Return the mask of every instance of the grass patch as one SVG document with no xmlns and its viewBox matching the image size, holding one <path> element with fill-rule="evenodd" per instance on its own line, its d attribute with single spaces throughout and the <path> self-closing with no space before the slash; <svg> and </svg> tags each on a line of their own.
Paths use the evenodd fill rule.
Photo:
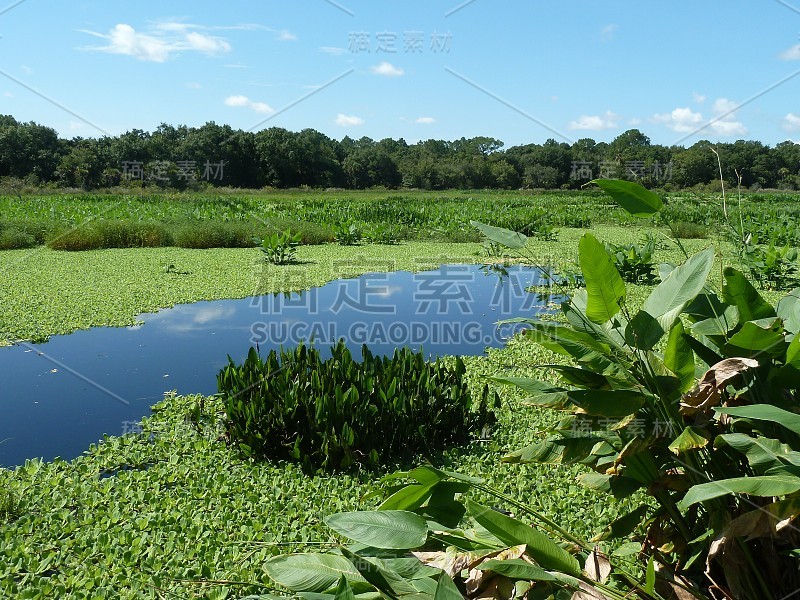
<svg viewBox="0 0 800 600">
<path fill-rule="evenodd" d="M 69 230 L 54 237 L 46 243 L 52 250 L 79 251 L 113 248 L 139 248 L 169 246 L 173 240 L 171 233 L 163 224 L 155 222 L 142 222 L 129 220 L 121 221 L 97 221 Z"/>
<path fill-rule="evenodd" d="M 672 224 L 672 235 L 679 239 L 706 239 L 708 236 L 708 228 L 701 224 L 683 221 L 679 221 Z"/>
</svg>

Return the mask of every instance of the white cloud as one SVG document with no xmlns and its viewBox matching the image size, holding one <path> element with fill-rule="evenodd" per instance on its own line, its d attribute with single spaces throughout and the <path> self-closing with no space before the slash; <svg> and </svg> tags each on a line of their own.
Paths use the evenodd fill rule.
<svg viewBox="0 0 800 600">
<path fill-rule="evenodd" d="M 617 128 L 619 117 L 609 110 L 604 115 L 600 116 L 581 115 L 578 119 L 570 122 L 568 126 L 569 130 L 583 130 L 598 131 Z"/>
<path fill-rule="evenodd" d="M 634 117 L 628 120 L 627 125 L 631 127 L 635 127 L 640 125 L 643 123 L 642 119 Z"/>
<path fill-rule="evenodd" d="M 800 116 L 793 113 L 788 113 L 784 118 L 783 124 L 783 128 L 788 131 L 800 131 Z"/>
<path fill-rule="evenodd" d="M 432 117 L 420 117 L 415 120 L 415 123 L 420 124 L 432 124 L 436 123 L 436 119 Z"/>
<path fill-rule="evenodd" d="M 21 65 L 20 68 L 20 70 L 27 74 L 31 74 L 33 73 L 33 69 L 30 67 L 26 65 Z"/>
<path fill-rule="evenodd" d="M 297 41 L 297 36 L 287 30 L 282 30 L 278 32 L 277 40 L 282 41 Z"/>
<path fill-rule="evenodd" d="M 615 32 L 619 29 L 619 25 L 615 24 L 607 24 L 601 31 L 601 39 L 604 41 L 610 41 L 614 39 Z"/>
<path fill-rule="evenodd" d="M 702 126 L 703 120 L 702 114 L 698 112 L 694 112 L 688 107 L 676 108 L 670 113 L 654 115 L 653 120 L 657 123 L 663 124 L 674 131 L 681 133 L 688 133 L 693 131 Z"/>
<path fill-rule="evenodd" d="M 207 29 L 197 25 L 177 22 L 163 22 L 155 25 L 149 33 L 138 32 L 130 25 L 123 23 L 118 24 L 106 34 L 85 30 L 83 32 L 107 41 L 105 46 L 91 46 L 84 49 L 134 57 L 138 60 L 163 63 L 181 52 L 197 52 L 211 56 L 229 53 L 232 49 L 230 43 L 223 38 L 202 33 L 197 29 Z"/>
<path fill-rule="evenodd" d="M 739 107 L 735 102 L 725 98 L 717 98 L 712 107 L 714 118 L 711 123 L 711 129 L 721 136 L 742 136 L 747 134 L 748 130 L 741 122 L 736 120 L 736 112 Z"/>
<path fill-rule="evenodd" d="M 800 44 L 796 44 L 798 45 L 793 46 L 782 53 L 781 52 L 780 58 L 783 60 L 800 60 Z"/>
<path fill-rule="evenodd" d="M 319 50 L 324 53 L 338 56 L 347 53 L 348 51 L 347 49 L 338 47 L 320 47 Z"/>
<path fill-rule="evenodd" d="M 78 130 L 84 128 L 85 124 L 80 122 L 72 121 L 70 121 L 68 126 L 70 130 Z"/>
<path fill-rule="evenodd" d="M 401 68 L 395 66 L 388 62 L 384 61 L 378 65 L 371 67 L 371 71 L 373 74 L 390 77 L 398 77 L 404 75 L 405 71 Z"/>
<path fill-rule="evenodd" d="M 693 101 L 697 104 L 704 104 L 707 98 L 705 95 L 700 94 L 696 92 L 693 92 L 692 97 L 693 97 Z"/>
<path fill-rule="evenodd" d="M 270 114 L 274 112 L 274 109 L 267 104 L 262 102 L 255 102 L 248 97 L 243 95 L 233 95 L 226 98 L 223 103 L 227 106 L 238 108 L 246 108 L 262 114 Z"/>
<path fill-rule="evenodd" d="M 196 90 L 202 89 L 202 85 L 200 83 L 194 82 L 187 82 L 185 85 L 186 88 Z"/>
<path fill-rule="evenodd" d="M 186 41 L 190 48 L 197 51 L 208 54 L 219 54 L 231 52 L 231 46 L 228 42 L 221 38 L 206 35 L 196 32 L 190 32 L 186 34 Z"/>
<path fill-rule="evenodd" d="M 347 127 L 358 126 L 364 124 L 365 122 L 364 120 L 356 116 L 350 116 L 340 113 L 339 113 L 335 119 L 336 124 L 342 127 Z"/>
<path fill-rule="evenodd" d="M 8 98 L 12 98 L 14 97 L 12 93 L 8 91 L 5 91 L 3 95 Z"/>
<path fill-rule="evenodd" d="M 721 137 L 738 136 L 745 135 L 748 130 L 740 121 L 736 120 L 736 112 L 738 105 L 734 102 L 726 98 L 717 98 L 711 108 L 713 115 L 710 120 L 705 119 L 702 113 L 693 111 L 687 107 L 680 107 L 675 109 L 670 113 L 653 115 L 652 121 L 662 124 L 678 133 L 692 133 L 699 130 L 709 129 Z"/>
</svg>

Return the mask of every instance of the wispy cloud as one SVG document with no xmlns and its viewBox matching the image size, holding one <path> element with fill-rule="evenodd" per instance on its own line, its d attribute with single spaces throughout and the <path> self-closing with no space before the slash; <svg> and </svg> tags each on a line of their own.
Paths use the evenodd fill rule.
<svg viewBox="0 0 800 600">
<path fill-rule="evenodd" d="M 405 74 L 404 69 L 395 66 L 388 62 L 384 61 L 377 65 L 371 67 L 371 72 L 374 74 L 387 77 L 399 77 Z"/>
<path fill-rule="evenodd" d="M 787 61 L 800 60 L 800 44 L 793 46 L 780 54 L 780 58 Z"/>
<path fill-rule="evenodd" d="M 420 117 L 415 120 L 415 123 L 420 124 L 426 124 L 424 125 L 432 124 L 436 123 L 436 119 L 432 117 Z"/>
<path fill-rule="evenodd" d="M 791 132 L 800 131 L 800 116 L 793 113 L 789 113 L 784 117 L 783 124 L 784 129 Z"/>
<path fill-rule="evenodd" d="M 320 52 L 328 54 L 337 56 L 342 55 L 348 52 L 348 50 L 344 48 L 338 47 L 319 47 Z"/>
<path fill-rule="evenodd" d="M 704 104 L 707 98 L 705 95 L 700 94 L 696 92 L 693 92 L 692 96 L 693 100 L 696 104 Z"/>
<path fill-rule="evenodd" d="M 281 30 L 277 32 L 277 39 L 280 41 L 297 41 L 297 36 L 287 30 Z"/>
<path fill-rule="evenodd" d="M 270 114 L 275 112 L 274 109 L 264 102 L 257 102 L 252 100 L 248 97 L 243 95 L 233 95 L 226 98 L 223 103 L 227 106 L 238 108 L 246 108 L 258 113 L 265 114 Z"/>
<path fill-rule="evenodd" d="M 619 25 L 615 24 L 608 24 L 602 28 L 600 35 L 602 41 L 607 42 L 611 41 L 614 39 L 616 31 L 619 29 Z"/>
<path fill-rule="evenodd" d="M 350 127 L 362 125 L 366 122 L 362 118 L 355 116 L 350 116 L 340 113 L 336 116 L 335 122 L 338 126 L 345 127 Z"/>
<path fill-rule="evenodd" d="M 211 56 L 226 54 L 232 50 L 230 43 L 224 38 L 200 32 L 201 26 L 177 22 L 157 23 L 148 33 L 136 31 L 130 24 L 119 23 L 106 34 L 85 30 L 83 32 L 106 41 L 104 46 L 90 46 L 83 49 L 129 56 L 143 61 L 163 63 L 178 54 L 185 52 L 196 52 Z"/>
<path fill-rule="evenodd" d="M 619 116 L 608 110 L 604 115 L 582 115 L 576 120 L 570 122 L 568 126 L 569 130 L 578 130 L 599 131 L 618 128 Z"/>
</svg>

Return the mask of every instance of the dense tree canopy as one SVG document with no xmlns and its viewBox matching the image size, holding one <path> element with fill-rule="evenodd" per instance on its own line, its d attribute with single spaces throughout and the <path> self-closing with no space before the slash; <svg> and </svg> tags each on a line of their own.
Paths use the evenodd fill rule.
<svg viewBox="0 0 800 600">
<path fill-rule="evenodd" d="M 135 183 L 183 189 L 202 184 L 243 188 L 340 187 L 359 189 L 371 187 L 441 189 L 525 188 L 574 189 L 594 178 L 615 177 L 636 180 L 649 187 L 683 188 L 714 183 L 719 177 L 719 164 L 713 150 L 719 153 L 725 178 L 732 186 L 740 182 L 747 188 L 800 189 L 800 145 L 787 140 L 772 148 L 754 140 L 714 145 L 705 140 L 688 147 L 654 145 L 639 129 L 626 130 L 609 144 L 582 138 L 571 145 L 551 139 L 541 144 L 528 144 L 505 149 L 502 141 L 487 136 L 452 141 L 428 140 L 409 145 L 405 140 L 333 139 L 311 128 L 297 132 L 275 127 L 253 133 L 210 122 L 198 128 L 161 124 L 153 133 L 135 129 L 115 137 L 60 139 L 53 129 L 33 123 L 20 123 L 11 116 L 0 115 L 0 177 L 12 177 L 42 184 L 90 189 Z"/>
</svg>

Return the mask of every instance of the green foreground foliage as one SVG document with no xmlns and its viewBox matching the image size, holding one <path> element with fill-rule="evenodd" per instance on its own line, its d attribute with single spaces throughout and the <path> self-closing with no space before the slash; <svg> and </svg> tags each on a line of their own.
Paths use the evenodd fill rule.
<svg viewBox="0 0 800 600">
<path fill-rule="evenodd" d="M 376 357 L 364 345 L 361 360 L 355 361 L 343 340 L 332 348 L 332 356 L 324 361 L 316 348 L 301 345 L 293 350 L 271 351 L 263 361 L 253 347 L 243 365 L 230 364 L 218 374 L 218 388 L 226 409 L 229 439 L 248 456 L 264 459 L 284 459 L 298 461 L 306 471 L 347 469 L 356 465 L 375 467 L 404 458 L 410 459 L 420 455 L 433 456 L 449 446 L 466 443 L 472 436 L 482 434 L 494 421 L 493 409 L 499 405 L 499 396 L 490 397 L 488 386 L 484 386 L 479 401 L 473 399 L 465 378 L 466 368 L 461 358 L 456 358 L 452 367 L 441 359 L 428 363 L 423 355 L 406 348 L 396 350 L 392 357 Z"/>
<path fill-rule="evenodd" d="M 604 245 L 588 232 L 579 243 L 579 261 L 585 285 L 563 304 L 561 323 L 519 318 L 530 327 L 527 335 L 544 348 L 570 359 L 571 364 L 544 365 L 560 375 L 560 385 L 539 378 L 500 376 L 493 380 L 523 389 L 531 406 L 558 411 L 563 417 L 544 439 L 505 457 L 511 463 L 581 464 L 593 470 L 579 478 L 585 486 L 618 498 L 628 498 L 642 490 L 651 498 L 603 529 L 589 542 L 521 500 L 487 487 L 482 479 L 425 466 L 387 478 L 387 483 L 405 479 L 404 486 L 390 488 L 377 512 L 352 512 L 329 517 L 326 524 L 351 543 L 328 555 L 289 555 L 268 561 L 266 569 L 274 580 L 291 590 L 333 600 L 344 595 L 373 594 L 386 598 L 528 597 L 659 598 L 681 597 L 784 598 L 800 589 L 797 572 L 800 538 L 791 523 L 800 515 L 800 336 L 800 288 L 786 295 L 774 306 L 765 301 L 742 273 L 728 266 L 719 291 L 710 276 L 715 258 L 713 247 L 694 255 L 679 266 L 663 265 L 660 282 L 637 311 L 629 308 L 625 283 Z M 630 214 L 646 218 L 662 209 L 661 198 L 629 182 L 597 181 Z M 526 249 L 526 235 L 475 223 L 488 238 L 517 252 Z M 476 491 L 492 494 L 520 516 L 514 517 L 476 502 L 471 496 Z M 610 539 L 628 542 L 610 560 L 605 545 Z M 328 561 L 337 566 L 332 576 L 319 568 Z"/>
</svg>

